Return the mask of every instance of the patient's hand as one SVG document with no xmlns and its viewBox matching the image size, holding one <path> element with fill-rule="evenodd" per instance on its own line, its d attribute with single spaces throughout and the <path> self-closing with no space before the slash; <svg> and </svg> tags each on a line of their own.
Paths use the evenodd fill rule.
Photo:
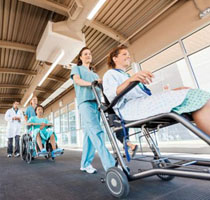
<svg viewBox="0 0 210 200">
<path fill-rule="evenodd" d="M 142 71 L 137 72 L 135 75 L 131 76 L 131 82 L 138 81 L 144 84 L 148 84 L 152 82 L 152 78 L 155 76 L 150 72 L 145 70 L 140 70 Z"/>
<path fill-rule="evenodd" d="M 46 126 L 48 125 L 44 123 L 42 123 L 40 127 L 40 131 L 41 130 Z"/>
<path fill-rule="evenodd" d="M 180 87 L 172 89 L 173 90 L 179 90 L 188 89 L 192 89 L 190 87 L 186 87 L 182 86 L 184 87 Z"/>
</svg>

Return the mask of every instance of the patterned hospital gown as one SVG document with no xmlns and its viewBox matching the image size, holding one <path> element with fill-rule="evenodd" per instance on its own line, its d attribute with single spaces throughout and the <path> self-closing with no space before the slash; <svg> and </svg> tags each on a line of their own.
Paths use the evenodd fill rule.
<svg viewBox="0 0 210 200">
<path fill-rule="evenodd" d="M 117 115 L 118 113 L 117 108 L 125 120 L 137 120 L 145 118 L 159 114 L 173 111 L 181 114 L 187 112 L 192 112 L 201 108 L 210 98 L 210 93 L 197 89 L 191 89 L 175 90 L 177 91 L 172 90 L 149 96 L 138 86 L 137 86 L 134 88 L 121 98 L 121 100 L 115 105 L 114 109 Z M 106 72 L 103 78 L 103 83 L 104 93 L 110 102 L 116 97 L 116 91 L 118 86 L 128 79 L 128 76 L 115 70 L 111 69 Z"/>
</svg>

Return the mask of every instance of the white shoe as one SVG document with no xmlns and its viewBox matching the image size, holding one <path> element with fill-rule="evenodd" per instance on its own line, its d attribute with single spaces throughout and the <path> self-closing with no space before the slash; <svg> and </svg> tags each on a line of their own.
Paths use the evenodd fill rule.
<svg viewBox="0 0 210 200">
<path fill-rule="evenodd" d="M 8 158 L 12 157 L 12 154 L 8 154 L 7 156 Z"/>
<path fill-rule="evenodd" d="M 18 153 L 16 153 L 14 157 L 19 157 L 21 155 Z"/>
<path fill-rule="evenodd" d="M 93 165 L 90 165 L 85 168 L 82 168 L 81 166 L 80 170 L 86 172 L 90 174 L 93 174 L 97 172 L 97 170 L 96 169 L 91 166 Z"/>
</svg>

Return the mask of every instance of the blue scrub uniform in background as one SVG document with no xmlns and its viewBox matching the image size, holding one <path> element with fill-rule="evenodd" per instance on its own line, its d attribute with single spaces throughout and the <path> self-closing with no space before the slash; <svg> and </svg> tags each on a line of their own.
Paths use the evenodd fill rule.
<svg viewBox="0 0 210 200">
<path fill-rule="evenodd" d="M 31 117 L 36 116 L 35 110 L 32 106 L 28 106 L 26 110 L 25 114 L 25 116 L 26 114 L 28 121 Z"/>
<path fill-rule="evenodd" d="M 81 114 L 82 122 L 84 129 L 83 150 L 82 154 L 81 167 L 84 168 L 88 167 L 92 162 L 94 158 L 95 153 L 95 149 L 96 149 L 101 160 L 103 166 L 106 172 L 110 167 L 115 166 L 115 161 L 113 157 L 107 149 L 103 140 L 104 136 L 104 133 L 100 125 L 100 114 L 97 108 L 97 103 L 93 92 L 91 87 L 85 86 L 80 86 L 74 83 L 75 91 L 80 114 Z M 73 75 L 79 75 L 81 79 L 89 82 L 93 82 L 95 80 L 99 79 L 97 74 L 89 70 L 84 66 L 74 66 L 70 76 L 73 80 Z"/>
</svg>

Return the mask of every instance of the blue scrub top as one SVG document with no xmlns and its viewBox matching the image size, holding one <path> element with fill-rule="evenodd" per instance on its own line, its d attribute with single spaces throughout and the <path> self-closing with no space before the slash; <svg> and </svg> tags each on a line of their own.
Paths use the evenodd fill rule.
<svg viewBox="0 0 210 200">
<path fill-rule="evenodd" d="M 36 116 L 35 110 L 32 106 L 28 106 L 26 110 L 25 115 L 26 115 L 28 119 L 28 121 L 31 117 Z"/>
<path fill-rule="evenodd" d="M 78 106 L 82 103 L 86 101 L 93 100 L 95 100 L 95 96 L 90 86 L 80 86 L 74 83 L 74 86 L 76 94 Z M 74 66 L 72 69 L 71 73 L 70 78 L 73 79 L 73 75 L 77 75 L 76 74 L 80 76 L 80 78 L 88 82 L 92 82 L 100 78 L 99 77 L 96 73 L 87 69 L 87 67 L 83 66 Z"/>
</svg>

